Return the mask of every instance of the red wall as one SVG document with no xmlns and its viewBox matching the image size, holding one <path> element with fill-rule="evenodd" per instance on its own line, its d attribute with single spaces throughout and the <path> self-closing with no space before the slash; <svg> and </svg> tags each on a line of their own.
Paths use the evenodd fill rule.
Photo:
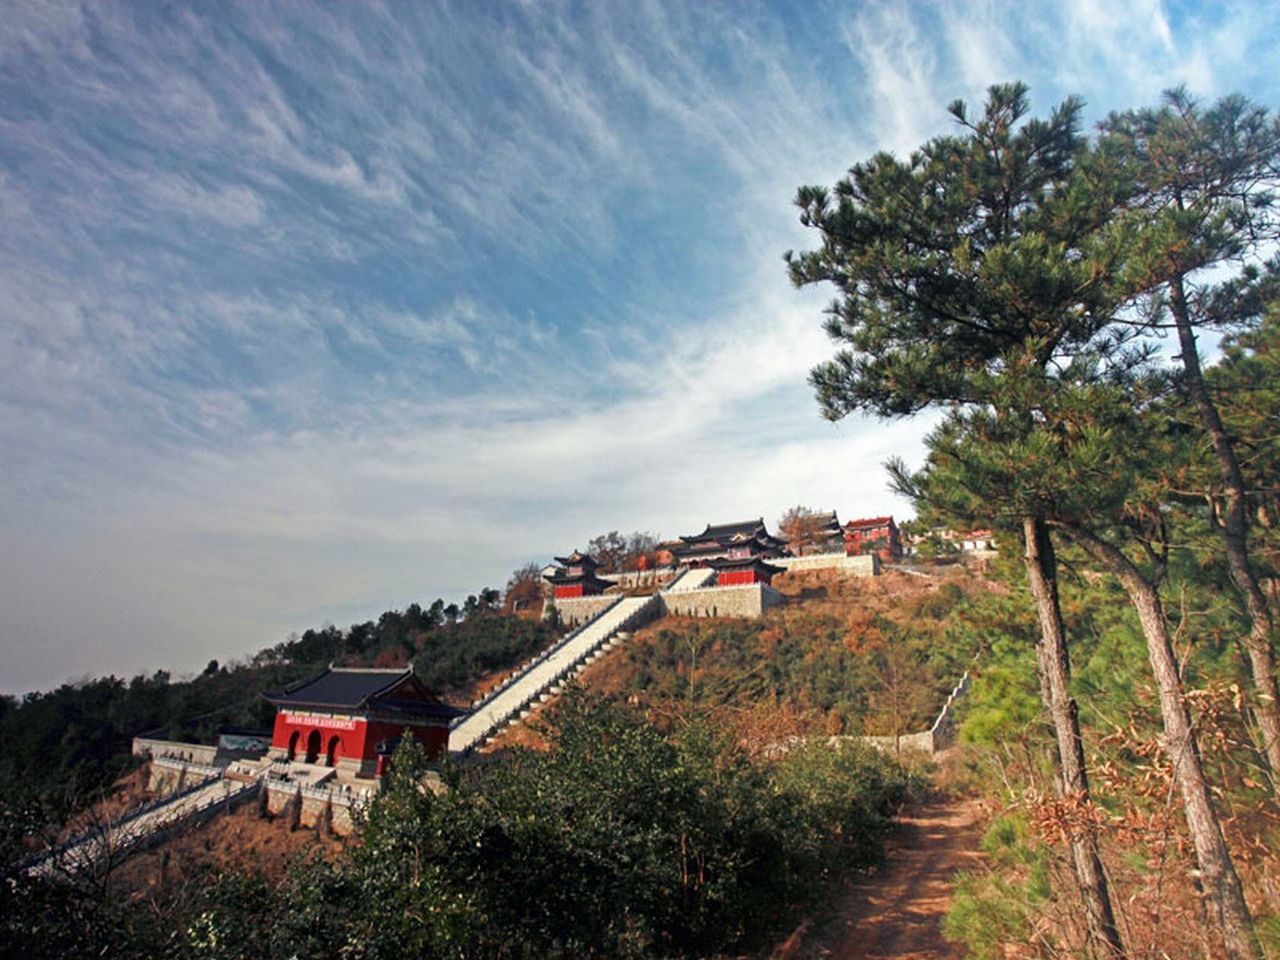
<svg viewBox="0 0 1280 960">
<path fill-rule="evenodd" d="M 583 596 L 583 588 L 582 584 L 570 584 L 568 585 L 558 585 L 555 589 L 555 596 L 558 598 L 570 598 Z"/>
<path fill-rule="evenodd" d="M 447 748 L 449 731 L 447 726 L 413 726 L 406 729 L 424 746 L 429 758 L 434 758 L 444 753 Z M 368 725 L 367 751 L 370 757 L 374 756 L 378 742 L 402 736 L 407 727 L 403 724 L 380 722 L 373 722 Z"/>
<path fill-rule="evenodd" d="M 367 723 L 364 719 L 353 717 L 330 717 L 321 715 L 281 710 L 277 713 L 273 734 L 272 746 L 287 751 L 293 733 L 298 732 L 296 758 L 304 759 L 310 734 L 314 730 L 319 730 L 321 736 L 320 763 L 326 758 L 329 742 L 334 735 L 340 738 L 335 753 L 335 761 L 343 757 L 365 757 Z"/>
<path fill-rule="evenodd" d="M 360 717 L 334 717 L 281 710 L 277 713 L 271 746 L 287 752 L 293 732 L 298 732 L 295 759 L 305 760 L 309 736 L 313 730 L 320 730 L 321 742 L 317 762 L 325 763 L 330 739 L 336 735 L 339 739 L 334 757 L 335 763 L 342 758 L 374 759 L 378 742 L 400 736 L 405 728 L 404 724 L 375 721 L 371 723 Z M 448 730 L 446 726 L 409 727 L 414 736 L 425 746 L 429 757 L 435 757 L 447 750 Z"/>
<path fill-rule="evenodd" d="M 883 539 L 884 544 L 877 552 L 883 561 L 891 561 L 899 557 L 901 552 L 900 541 L 890 526 L 886 525 L 880 527 L 870 528 L 861 528 L 851 531 L 845 531 L 846 555 L 862 555 L 864 544 Z"/>
<path fill-rule="evenodd" d="M 759 582 L 768 583 L 770 579 L 762 575 L 758 577 L 754 570 L 725 571 L 720 573 L 717 578 L 719 585 L 725 586 L 750 584 Z"/>
</svg>

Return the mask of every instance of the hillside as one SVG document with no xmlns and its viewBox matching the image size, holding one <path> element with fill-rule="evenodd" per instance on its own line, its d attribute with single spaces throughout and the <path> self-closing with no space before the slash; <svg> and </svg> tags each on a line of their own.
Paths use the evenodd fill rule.
<svg viewBox="0 0 1280 960">
<path fill-rule="evenodd" d="M 565 878 L 585 869 L 583 857 L 605 872 L 576 895 L 594 900 L 619 883 L 633 890 L 599 915 L 634 916 L 648 943 L 664 928 L 680 938 L 675 954 L 723 943 L 765 952 L 805 905 L 819 904 L 832 877 L 854 864 L 874 863 L 895 811 L 913 787 L 895 765 L 863 750 L 796 749 L 781 759 L 765 759 L 761 748 L 794 734 L 844 732 L 926 725 L 969 655 L 947 627 L 946 613 L 985 584 L 958 567 L 933 578 L 894 574 L 875 580 L 851 580 L 832 573 L 812 572 L 778 578 L 787 602 L 758 621 L 669 617 L 641 630 L 582 677 L 587 694 L 574 693 L 510 735 L 482 763 L 448 774 L 455 790 L 438 801 L 399 795 L 394 781 L 355 846 L 262 816 L 252 804 L 130 861 L 111 875 L 110 896 L 151 908 L 100 933 L 118 945 L 172 935 L 173 924 L 213 916 L 233 905 L 245 931 L 278 923 L 281 913 L 314 910 L 300 899 L 325 898 L 352 883 L 387 884 L 392 862 L 372 854 L 383 845 L 426 844 L 442 882 L 485 901 L 483 929 L 467 935 L 508 938 L 531 923 L 526 912 L 551 892 L 521 864 Z M 690 899 L 669 918 L 669 844 L 674 842 L 703 865 L 676 877 Z M 618 947 L 622 930 L 559 926 L 551 937 Z M 471 674 L 459 691 L 487 687 L 507 670 Z M 491 899 L 506 888 L 528 892 L 511 901 Z M 512 747 L 533 742 L 553 750 L 527 753 Z M 467 907 L 465 924 L 481 922 Z M 364 922 L 352 913 L 345 928 Z"/>
<path fill-rule="evenodd" d="M 957 634 L 947 618 L 966 596 L 991 590 L 994 586 L 962 565 L 938 568 L 927 575 L 890 572 L 876 578 L 851 578 L 823 570 L 789 573 L 774 582 L 787 601 L 758 620 L 710 619 L 668 616 L 639 630 L 617 651 L 586 670 L 581 681 L 590 690 L 641 711 L 663 730 L 680 717 L 709 717 L 756 750 L 794 735 L 863 733 L 889 735 L 927 729 L 951 688 L 967 668 L 977 647 Z M 536 730 L 525 727 L 507 732 L 498 743 L 531 745 L 537 742 Z"/>
<path fill-rule="evenodd" d="M 150 731 L 169 739 L 212 744 L 222 726 L 270 728 L 275 712 L 261 695 L 317 674 L 332 662 L 352 666 L 402 666 L 412 661 L 419 676 L 448 701 L 462 706 L 511 667 L 553 642 L 558 630 L 536 619 L 506 615 L 496 609 L 496 599 L 483 607 L 477 599 L 466 620 L 450 620 L 442 601 L 424 609 L 415 603 L 404 611 L 387 611 L 378 619 L 342 630 L 330 625 L 306 630 L 241 662 L 220 664 L 213 660 L 199 676 L 177 679 L 162 671 L 129 679 L 109 677 L 66 684 L 56 690 L 32 694 L 20 701 L 0 697 L 0 735 L 6 747 L 0 758 L 0 778 L 11 785 L 15 807 L 42 807 L 44 820 L 60 821 L 99 796 L 113 781 L 133 767 L 132 738 Z M 481 591 L 481 596 L 496 597 L 496 591 Z"/>
</svg>

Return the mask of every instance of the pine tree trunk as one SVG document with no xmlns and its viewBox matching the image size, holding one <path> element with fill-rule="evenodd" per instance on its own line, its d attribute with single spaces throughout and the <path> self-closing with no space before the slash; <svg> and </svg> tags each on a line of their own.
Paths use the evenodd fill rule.
<svg viewBox="0 0 1280 960">
<path fill-rule="evenodd" d="M 1263 739 L 1262 751 L 1270 768 L 1273 793 L 1280 795 L 1280 689 L 1277 685 L 1276 665 L 1271 636 L 1271 614 L 1248 555 L 1248 521 L 1245 483 L 1235 450 L 1203 378 L 1182 278 L 1175 278 L 1170 284 L 1170 303 L 1179 339 L 1185 384 L 1195 406 L 1203 428 L 1209 436 L 1224 486 L 1225 500 L 1222 529 L 1231 580 L 1243 599 L 1250 622 L 1249 636 L 1244 642 L 1250 663 L 1257 695 L 1255 714 Z"/>
<path fill-rule="evenodd" d="M 1154 584 L 1118 549 L 1079 527 L 1062 525 L 1068 536 L 1120 580 L 1139 616 L 1159 694 L 1165 734 L 1164 745 L 1169 754 L 1200 871 L 1200 881 L 1211 916 L 1231 960 L 1261 960 L 1262 954 L 1238 875 L 1235 871 L 1205 779 L 1200 754 L 1181 686 L 1181 680 L 1160 598 Z"/>
<path fill-rule="evenodd" d="M 1025 564 L 1028 581 L 1040 624 L 1040 639 L 1036 645 L 1042 693 L 1056 735 L 1060 774 L 1056 784 L 1063 798 L 1075 798 L 1086 805 L 1090 803 L 1087 768 L 1079 726 L 1077 705 L 1069 691 L 1069 656 L 1060 608 L 1056 576 L 1056 559 L 1047 526 L 1038 518 L 1024 518 Z M 1096 835 L 1091 832 L 1073 833 L 1070 840 L 1073 866 L 1082 900 L 1091 952 L 1106 958 L 1123 958 L 1125 953 L 1113 913 L 1105 870 L 1099 856 Z"/>
</svg>

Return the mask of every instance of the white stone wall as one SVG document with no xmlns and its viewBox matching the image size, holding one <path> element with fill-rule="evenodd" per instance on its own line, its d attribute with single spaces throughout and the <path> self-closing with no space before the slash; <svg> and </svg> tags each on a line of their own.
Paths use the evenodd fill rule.
<svg viewBox="0 0 1280 960">
<path fill-rule="evenodd" d="M 135 737 L 132 744 L 132 755 L 141 759 L 167 757 L 171 757 L 199 764 L 214 764 L 217 754 L 217 747 L 213 745 L 197 744 L 140 737 Z"/>
<path fill-rule="evenodd" d="M 199 782 L 217 778 L 222 774 L 219 768 L 203 763 L 192 763 L 167 757 L 157 757 L 152 760 L 148 774 L 148 789 L 160 796 L 173 793 Z"/>
<path fill-rule="evenodd" d="M 859 738 L 882 751 L 892 751 L 899 747 L 904 751 L 920 751 L 932 755 L 949 744 L 954 734 L 954 704 L 967 690 L 969 683 L 969 674 L 967 671 L 951 692 L 939 714 L 928 731 L 902 735 L 897 738 L 890 736 L 864 736 Z"/>
<path fill-rule="evenodd" d="M 768 562 L 791 571 L 822 569 L 837 569 L 849 576 L 866 577 L 880 575 L 880 558 L 875 553 L 855 556 L 847 556 L 842 553 L 832 553 L 795 557 L 772 558 Z"/>
<path fill-rule="evenodd" d="M 883 736 L 861 736 L 860 740 L 883 752 L 891 753 L 899 749 L 903 752 L 919 752 L 931 755 L 937 751 L 939 745 L 935 741 L 933 731 L 926 731 L 910 734 L 904 734 L 897 738 L 891 735 Z"/>
<path fill-rule="evenodd" d="M 575 598 L 560 598 L 549 600 L 544 608 L 544 615 L 549 607 L 553 605 L 558 612 L 562 623 L 569 627 L 573 627 L 585 622 L 619 600 L 619 594 L 605 594 L 607 595 Z"/>
<path fill-rule="evenodd" d="M 683 591 L 679 590 L 663 593 L 660 596 L 668 614 L 699 617 L 726 617 L 759 618 L 765 610 L 778 605 L 782 602 L 781 593 L 763 583 L 737 586 L 719 587 Z"/>
</svg>

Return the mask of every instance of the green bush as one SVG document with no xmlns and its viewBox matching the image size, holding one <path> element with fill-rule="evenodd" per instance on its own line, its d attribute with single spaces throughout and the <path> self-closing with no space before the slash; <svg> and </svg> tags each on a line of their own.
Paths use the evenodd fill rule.
<svg viewBox="0 0 1280 960">
<path fill-rule="evenodd" d="M 671 739 L 624 711 L 575 694 L 566 698 L 550 752 L 514 752 L 511 758 L 447 774 L 456 786 L 440 797 L 422 787 L 423 756 L 411 742 L 397 754 L 387 788 L 369 810 L 360 845 L 336 868 L 307 864 L 308 876 L 285 886 L 276 924 L 265 939 L 276 953 L 377 957 L 592 957 L 695 956 L 751 945 L 793 919 L 795 910 L 822 891 L 821 879 L 844 866 L 874 861 L 885 830 L 908 788 L 908 779 L 888 759 L 856 749 L 833 750 L 820 745 L 794 752 L 778 763 L 751 763 L 712 731 L 694 724 Z"/>
</svg>

